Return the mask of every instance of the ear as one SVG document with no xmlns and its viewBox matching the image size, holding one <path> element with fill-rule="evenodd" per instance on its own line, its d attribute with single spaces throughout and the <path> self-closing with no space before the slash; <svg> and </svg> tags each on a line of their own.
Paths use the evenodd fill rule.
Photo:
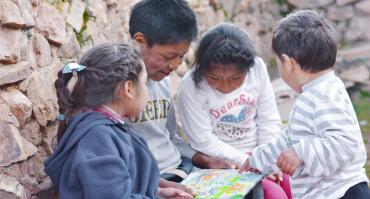
<svg viewBox="0 0 370 199">
<path fill-rule="evenodd" d="M 141 45 L 145 46 L 147 45 L 147 41 L 144 35 L 142 34 L 144 33 L 138 32 L 134 34 L 133 39 Z"/>
<path fill-rule="evenodd" d="M 127 99 L 132 100 L 134 97 L 134 92 L 133 94 L 134 88 L 134 83 L 131 81 L 126 81 L 126 82 L 121 84 L 118 88 L 117 93 L 117 95 L 124 99 Z"/>
<path fill-rule="evenodd" d="M 294 58 L 291 57 L 286 54 L 282 54 L 282 60 L 284 63 L 285 69 L 290 73 L 294 72 L 296 70 L 297 66 L 299 67 L 299 65 L 297 65 L 297 63 Z"/>
</svg>

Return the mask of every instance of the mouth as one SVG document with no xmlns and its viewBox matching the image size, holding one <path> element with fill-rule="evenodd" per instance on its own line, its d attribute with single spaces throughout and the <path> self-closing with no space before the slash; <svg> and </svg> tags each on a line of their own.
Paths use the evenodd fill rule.
<svg viewBox="0 0 370 199">
<path fill-rule="evenodd" d="M 169 72 L 161 71 L 162 74 L 166 75 L 166 76 L 170 74 L 172 72 Z"/>
</svg>

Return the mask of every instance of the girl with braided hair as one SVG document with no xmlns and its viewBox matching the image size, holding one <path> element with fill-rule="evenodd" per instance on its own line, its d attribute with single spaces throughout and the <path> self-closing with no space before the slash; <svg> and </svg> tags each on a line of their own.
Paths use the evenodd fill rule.
<svg viewBox="0 0 370 199">
<path fill-rule="evenodd" d="M 193 67 L 184 77 L 179 86 L 177 99 L 179 113 L 183 128 L 189 139 L 192 148 L 209 156 L 220 158 L 233 162 L 236 167 L 240 167 L 248 157 L 250 152 L 257 146 L 274 140 L 280 132 L 280 118 L 277 108 L 273 91 L 266 66 L 261 58 L 257 57 L 251 40 L 246 32 L 234 25 L 225 23 L 216 26 L 207 31 L 200 40 L 195 56 Z M 290 189 L 287 175 L 283 181 L 281 174 L 269 176 L 270 180 L 262 180 L 265 198 L 290 198 Z"/>
<path fill-rule="evenodd" d="M 173 188 L 166 188 L 158 189 L 159 181 L 159 170 L 155 160 L 146 143 L 137 133 L 133 133 L 123 118 L 135 116 L 140 113 L 146 104 L 147 96 L 147 90 L 146 86 L 147 74 L 138 50 L 134 46 L 127 44 L 103 44 L 90 50 L 81 58 L 80 62 L 67 64 L 58 74 L 58 78 L 55 82 L 55 86 L 61 115 L 57 134 L 58 142 L 56 150 L 45 162 L 45 171 L 49 176 L 62 199 L 79 198 L 98 199 L 105 198 L 113 199 L 124 198 L 192 198 L 192 196 L 180 190 Z"/>
</svg>

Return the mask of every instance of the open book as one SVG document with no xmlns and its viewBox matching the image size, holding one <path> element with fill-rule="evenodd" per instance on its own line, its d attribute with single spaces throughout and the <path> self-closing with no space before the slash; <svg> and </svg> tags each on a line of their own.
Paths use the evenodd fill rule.
<svg viewBox="0 0 370 199">
<path fill-rule="evenodd" d="M 186 179 L 181 182 L 191 189 L 195 194 L 195 198 L 199 198 L 206 199 L 204 198 L 221 199 L 237 199 L 242 198 L 246 195 L 261 181 L 264 176 L 262 175 L 249 172 L 245 173 L 238 173 L 238 170 L 232 169 L 205 169 L 190 173 Z"/>
</svg>

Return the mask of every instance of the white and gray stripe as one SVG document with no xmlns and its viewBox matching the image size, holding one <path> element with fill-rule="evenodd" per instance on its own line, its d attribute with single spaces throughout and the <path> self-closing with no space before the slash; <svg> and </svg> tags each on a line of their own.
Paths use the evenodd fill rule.
<svg viewBox="0 0 370 199">
<path fill-rule="evenodd" d="M 291 147 L 293 147 L 300 158 L 304 162 L 301 169 L 296 169 L 301 172 L 294 174 L 295 178 L 291 178 L 291 185 L 293 197 L 301 199 L 308 198 L 340 198 L 352 186 L 364 181 L 368 182 L 368 179 L 363 168 L 366 161 L 366 152 L 357 119 L 349 97 L 341 80 L 331 71 L 314 80 L 303 86 L 303 91 L 298 98 L 293 108 L 289 122 L 289 126 L 281 137 L 274 142 L 255 148 L 250 159 L 251 165 L 263 173 L 277 172 L 276 162 L 280 153 L 288 148 L 288 137 L 290 136 Z"/>
</svg>

